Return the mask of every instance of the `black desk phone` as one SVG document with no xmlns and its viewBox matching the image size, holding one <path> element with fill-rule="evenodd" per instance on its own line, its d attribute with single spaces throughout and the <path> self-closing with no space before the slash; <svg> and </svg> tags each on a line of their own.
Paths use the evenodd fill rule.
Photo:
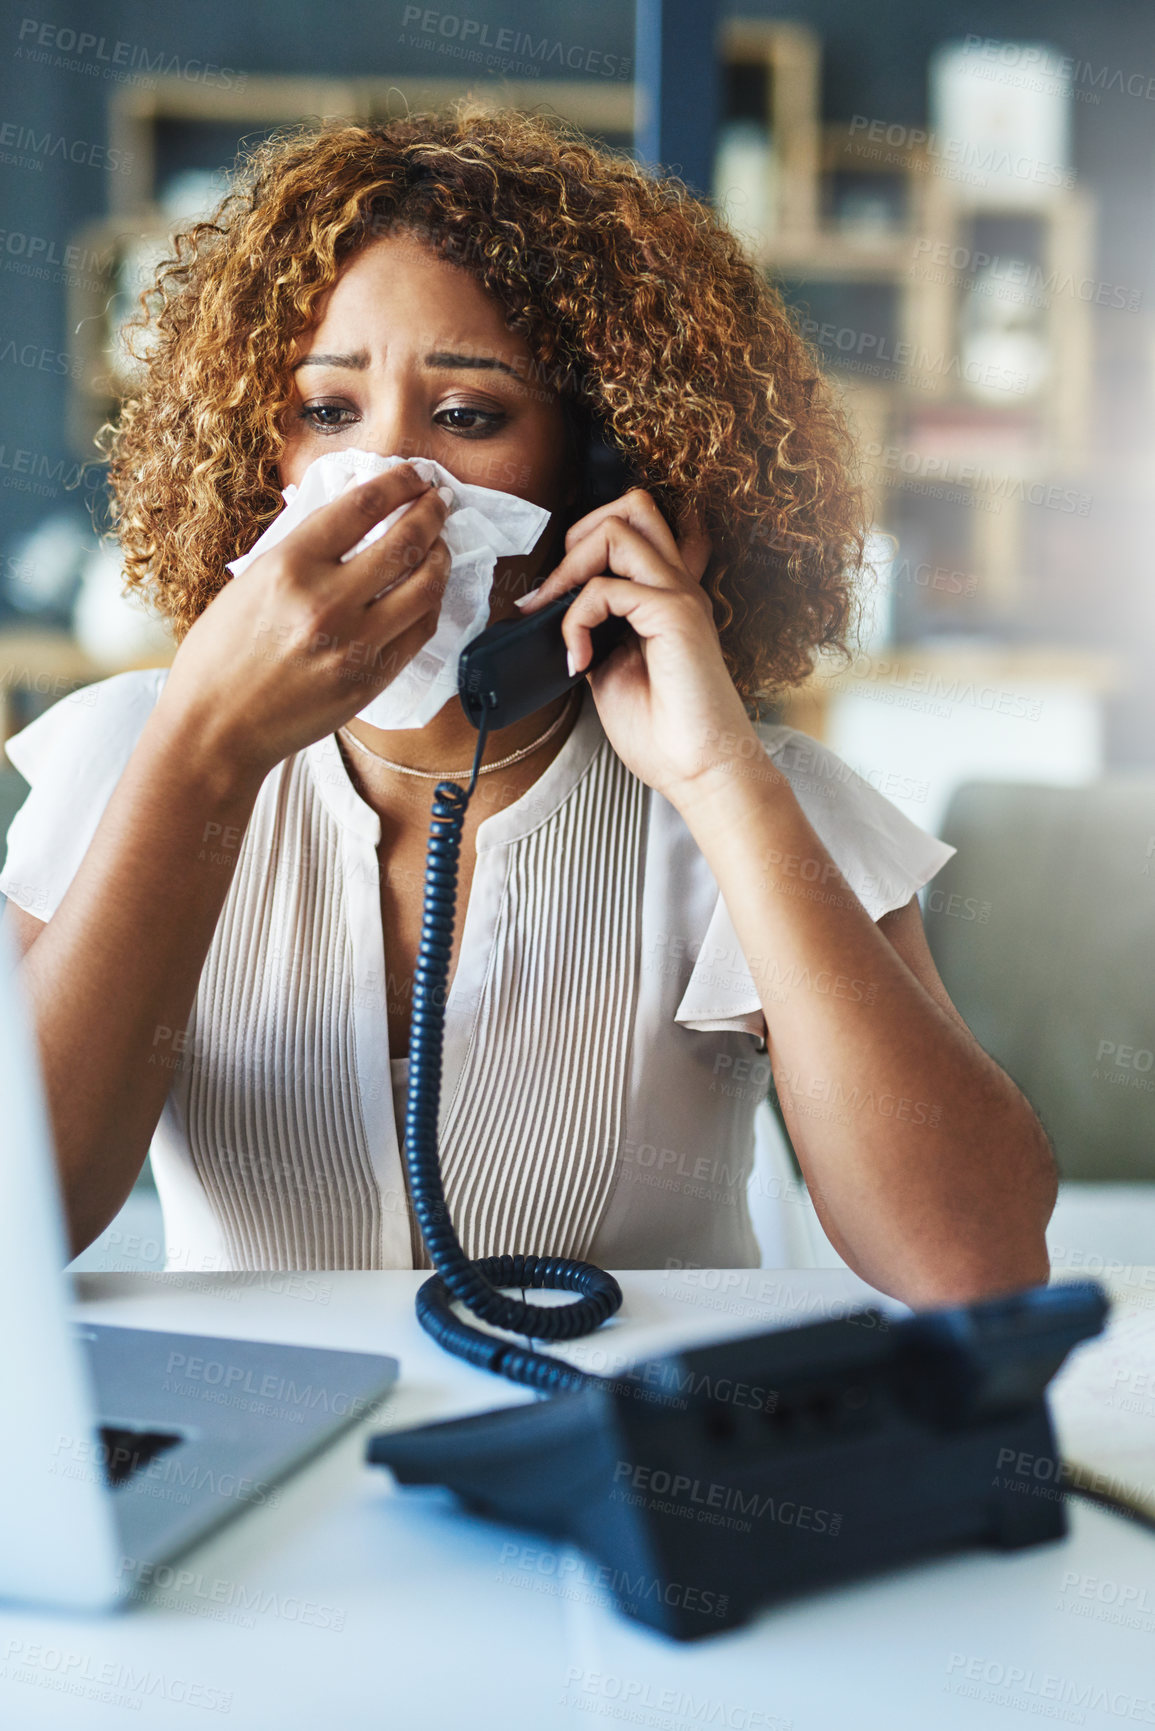
<svg viewBox="0 0 1155 1731">
<path fill-rule="evenodd" d="M 1102 1329 L 1107 1302 L 1096 1283 L 1067 1284 L 894 1320 L 875 1310 L 675 1353 L 612 1379 L 586 1374 L 529 1344 L 590 1334 L 619 1309 L 623 1293 L 612 1275 L 579 1260 L 513 1254 L 470 1261 L 455 1232 L 444 1197 L 438 1150 L 443 1024 L 463 823 L 490 729 L 506 726 L 556 699 L 585 675 L 570 676 L 559 626 L 573 593 L 528 617 L 492 625 L 467 647 L 459 661 L 459 693 L 479 736 L 469 787 L 440 781 L 434 792 L 421 937 L 414 977 L 404 1154 L 413 1205 L 436 1273 L 418 1291 L 418 1320 L 440 1344 L 475 1364 L 553 1396 L 548 1401 L 371 1438 L 367 1459 L 391 1468 L 400 1482 L 448 1485 L 474 1510 L 574 1542 L 600 1559 L 607 1590 L 620 1610 L 680 1640 L 734 1627 L 771 1598 L 965 1542 L 1016 1547 L 1062 1536 L 1066 1529 L 1059 1463 L 1044 1388 L 1074 1345 Z M 630 634 L 623 621 L 610 619 L 591 633 L 596 666 Z M 509 1292 L 558 1287 L 579 1294 L 573 1303 L 546 1308 Z M 454 1313 L 455 1300 L 491 1326 L 524 1338 L 516 1341 L 470 1325 Z"/>
</svg>

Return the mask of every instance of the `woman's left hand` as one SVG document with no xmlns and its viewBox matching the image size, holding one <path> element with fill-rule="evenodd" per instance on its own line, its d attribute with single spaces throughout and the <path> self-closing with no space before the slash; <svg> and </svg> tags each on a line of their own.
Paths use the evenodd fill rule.
<svg viewBox="0 0 1155 1731">
<path fill-rule="evenodd" d="M 607 738 L 631 771 L 677 806 L 701 776 L 733 758 L 748 737 L 761 750 L 740 697 L 725 667 L 710 600 L 700 585 L 712 547 L 693 511 L 684 512 L 676 539 L 648 491 L 636 488 L 580 518 L 567 533 L 563 560 L 521 609 L 527 615 L 574 587 L 582 588 L 564 618 L 562 630 L 575 672 L 587 667 L 591 653 L 590 630 L 612 615 L 626 619 L 637 636 L 589 673 L 588 680 Z"/>
</svg>

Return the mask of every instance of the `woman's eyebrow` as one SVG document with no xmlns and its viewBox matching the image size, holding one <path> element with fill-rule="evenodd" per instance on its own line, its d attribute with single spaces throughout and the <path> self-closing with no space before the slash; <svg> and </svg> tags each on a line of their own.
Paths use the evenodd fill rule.
<svg viewBox="0 0 1155 1731">
<path fill-rule="evenodd" d="M 291 370 L 295 371 L 306 365 L 323 365 L 352 368 L 358 370 L 365 370 L 369 364 L 369 355 L 363 350 L 355 353 L 345 354 L 310 353 L 294 363 Z"/>
<path fill-rule="evenodd" d="M 468 355 L 447 351 L 436 351 L 424 356 L 424 365 L 441 370 L 480 369 L 500 369 L 518 380 L 523 376 L 515 368 L 495 358 L 476 355 Z M 320 365 L 365 370 L 369 364 L 369 357 L 365 350 L 344 354 L 312 353 L 295 362 L 291 370 L 295 371 L 306 365 Z"/>
<path fill-rule="evenodd" d="M 515 368 L 493 357 L 462 354 L 450 351 L 436 351 L 424 356 L 424 364 L 432 368 L 454 370 L 466 368 L 479 369 L 499 369 L 520 380 L 522 376 Z"/>
</svg>

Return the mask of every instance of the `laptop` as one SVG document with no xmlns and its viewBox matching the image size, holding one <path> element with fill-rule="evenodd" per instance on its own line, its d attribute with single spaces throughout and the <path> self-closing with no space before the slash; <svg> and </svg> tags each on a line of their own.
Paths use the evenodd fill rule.
<svg viewBox="0 0 1155 1731">
<path fill-rule="evenodd" d="M 0 1443 L 0 1599 L 91 1611 L 128 1603 L 152 1577 L 155 1564 L 169 1560 L 253 1504 L 276 1502 L 278 1482 L 380 1403 L 397 1378 L 398 1361 L 386 1356 L 81 1323 L 71 1319 L 66 1235 L 32 1026 L 24 1003 L 12 934 L 0 919 L 0 1320 L 0 1370 L 4 1388 Z"/>
</svg>

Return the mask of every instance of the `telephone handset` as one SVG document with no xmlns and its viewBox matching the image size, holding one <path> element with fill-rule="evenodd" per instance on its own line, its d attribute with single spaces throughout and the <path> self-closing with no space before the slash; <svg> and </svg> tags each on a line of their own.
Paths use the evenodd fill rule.
<svg viewBox="0 0 1155 1731">
<path fill-rule="evenodd" d="M 480 728 L 484 717 L 490 729 L 501 729 L 541 709 L 580 682 L 590 667 L 572 676 L 567 669 L 566 647 L 560 628 L 562 618 L 576 597 L 577 590 L 563 595 L 531 616 L 493 623 L 466 647 L 458 660 L 458 689 L 463 709 L 474 726 Z M 611 617 L 591 630 L 592 656 L 589 666 L 597 665 L 632 633 L 624 620 Z"/>
<path fill-rule="evenodd" d="M 480 728 L 484 714 L 491 729 L 500 729 L 536 712 L 576 685 L 589 670 L 570 676 L 559 623 L 578 593 L 575 589 L 532 615 L 492 624 L 467 646 L 459 659 L 458 687 L 463 709 L 474 726 Z M 580 516 L 623 495 L 636 479 L 598 422 L 586 434 L 579 480 L 577 511 Z M 592 655 L 589 666 L 596 666 L 633 633 L 624 620 L 609 618 L 591 631 Z"/>
</svg>

